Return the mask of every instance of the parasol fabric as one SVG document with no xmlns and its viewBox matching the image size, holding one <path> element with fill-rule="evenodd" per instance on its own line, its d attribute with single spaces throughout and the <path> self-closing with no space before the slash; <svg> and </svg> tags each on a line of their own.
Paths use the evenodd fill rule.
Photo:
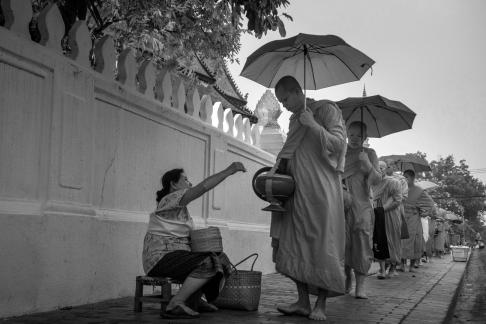
<svg viewBox="0 0 486 324">
<path fill-rule="evenodd" d="M 254 81 L 268 88 L 274 88 L 277 82 L 284 76 L 292 76 L 297 80 L 304 90 L 315 90 L 336 85 L 359 80 L 375 62 L 363 53 L 349 45 L 336 35 L 313 35 L 301 33 L 293 37 L 270 42 L 262 46 L 249 56 L 241 73 L 242 76 Z"/>
<path fill-rule="evenodd" d="M 416 156 L 410 155 L 389 155 L 380 157 L 380 160 L 384 161 L 391 160 L 397 165 L 399 166 L 401 171 L 409 170 L 410 169 L 416 172 L 424 172 L 431 171 L 430 166 L 426 160 Z"/>
<path fill-rule="evenodd" d="M 379 95 L 365 97 L 351 97 L 337 102 L 347 126 L 354 121 L 360 121 L 366 124 L 368 130 L 367 137 L 380 138 L 387 135 L 405 130 L 411 129 L 416 114 L 408 107 L 399 101 L 391 100 Z"/>
</svg>

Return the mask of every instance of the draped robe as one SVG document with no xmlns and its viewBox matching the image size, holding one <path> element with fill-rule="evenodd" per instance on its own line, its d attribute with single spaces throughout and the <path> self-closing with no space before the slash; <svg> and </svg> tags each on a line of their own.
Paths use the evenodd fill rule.
<svg viewBox="0 0 486 324">
<path fill-rule="evenodd" d="M 316 288 L 324 289 L 329 292 L 328 296 L 344 294 L 344 242 L 343 238 L 345 234 L 344 221 L 343 193 L 341 183 L 341 174 L 344 166 L 345 142 L 346 134 L 341 112 L 332 101 L 311 101 L 308 105 L 320 127 L 318 131 L 308 129 L 299 122 L 297 113 L 291 116 L 287 140 L 278 157 L 288 159 L 286 172 L 292 176 L 295 182 L 295 190 L 292 197 L 283 204 L 287 212 L 272 214 L 270 233 L 274 250 L 274 259 L 277 271 L 293 279 L 308 284 L 314 292 Z"/>
<path fill-rule="evenodd" d="M 402 191 L 400 182 L 392 177 L 384 177 L 381 182 L 375 186 L 373 186 L 373 190 L 374 200 L 380 199 L 383 205 L 390 199 L 400 204 L 398 207 L 385 212 L 385 226 L 390 258 L 389 258 L 392 263 L 400 262 L 401 258 L 401 225 L 402 225 L 400 213 L 400 207 L 402 200 Z"/>
<path fill-rule="evenodd" d="M 366 274 L 370 268 L 373 257 L 372 247 L 374 220 L 374 212 L 371 200 L 371 185 L 377 184 L 381 177 L 379 172 L 378 161 L 375 151 L 369 148 L 352 148 L 348 147 L 345 160 L 345 169 L 343 177 L 348 191 L 351 196 L 351 205 L 346 214 L 346 241 L 345 264 L 361 274 Z M 362 170 L 362 162 L 357 158 L 362 149 L 366 152 L 371 163 L 372 167 L 368 174 Z"/>
<path fill-rule="evenodd" d="M 430 216 L 434 207 L 434 203 L 431 197 L 421 188 L 415 185 L 409 187 L 408 198 L 404 201 L 405 217 L 410 237 L 407 239 L 402 240 L 402 259 L 418 259 L 422 256 L 424 249 L 423 231 L 420 217 Z"/>
</svg>

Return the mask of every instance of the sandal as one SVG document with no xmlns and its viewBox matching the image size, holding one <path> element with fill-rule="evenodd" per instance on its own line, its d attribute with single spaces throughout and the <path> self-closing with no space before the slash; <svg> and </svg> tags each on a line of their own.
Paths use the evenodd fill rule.
<svg viewBox="0 0 486 324">
<path fill-rule="evenodd" d="M 193 315 L 187 313 L 179 304 L 172 309 L 171 310 L 167 310 L 163 313 L 160 315 L 164 318 L 169 319 L 190 319 L 199 318 L 199 314 Z"/>
</svg>

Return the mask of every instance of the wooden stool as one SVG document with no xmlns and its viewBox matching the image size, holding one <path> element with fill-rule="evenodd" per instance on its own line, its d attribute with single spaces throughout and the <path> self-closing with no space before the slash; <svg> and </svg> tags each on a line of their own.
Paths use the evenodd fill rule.
<svg viewBox="0 0 486 324">
<path fill-rule="evenodd" d="M 165 311 L 165 307 L 168 303 L 171 297 L 172 291 L 172 284 L 180 284 L 180 282 L 173 280 L 169 278 L 161 277 L 137 276 L 136 279 L 136 286 L 134 300 L 134 312 L 142 312 L 142 302 L 161 303 L 161 311 Z M 143 296 L 143 290 L 144 286 L 161 286 L 161 295 L 149 295 Z"/>
</svg>

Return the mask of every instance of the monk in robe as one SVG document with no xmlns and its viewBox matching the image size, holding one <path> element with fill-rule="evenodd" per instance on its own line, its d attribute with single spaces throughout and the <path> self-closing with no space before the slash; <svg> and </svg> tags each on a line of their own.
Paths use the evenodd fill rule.
<svg viewBox="0 0 486 324">
<path fill-rule="evenodd" d="M 381 178 L 381 173 L 379 172 L 378 159 L 374 149 L 363 147 L 363 143 L 367 136 L 366 124 L 356 121 L 349 124 L 347 135 L 348 139 L 348 143 L 345 161 L 345 168 L 343 177 L 345 185 L 351 197 L 351 205 L 346 214 L 346 245 L 345 260 L 346 292 L 350 293 L 352 283 L 351 270 L 354 270 L 356 281 L 355 297 L 360 299 L 364 299 L 368 298 L 364 287 L 365 279 L 370 268 L 373 258 L 372 246 L 373 242 L 374 216 L 374 212 L 371 197 L 371 186 L 378 184 Z"/>
<path fill-rule="evenodd" d="M 277 84 L 275 90 L 276 96 L 286 109 L 293 113 L 290 119 L 289 132 L 286 142 L 277 158 L 277 162 L 274 168 L 292 176 L 295 182 L 295 190 L 292 197 L 284 203 L 285 212 L 272 214 L 270 233 L 274 250 L 273 256 L 277 271 L 290 278 L 296 283 L 298 294 L 297 302 L 290 305 L 278 305 L 277 310 L 287 315 L 301 315 L 313 320 L 325 320 L 326 298 L 344 294 L 344 242 L 343 238 L 345 234 L 343 196 L 341 182 L 346 144 L 346 133 L 341 111 L 334 102 L 324 100 L 318 101 L 306 99 L 298 82 L 293 77 L 285 76 Z M 309 292 L 315 292 L 318 296 L 315 306 L 311 309 Z M 305 109 L 304 100 L 307 100 L 307 109 Z"/>
<path fill-rule="evenodd" d="M 405 215 L 403 203 L 408 196 L 408 184 L 406 178 L 402 174 L 398 173 L 399 169 L 396 162 L 392 159 L 388 159 L 384 162 L 386 162 L 387 166 L 386 172 L 387 176 L 391 177 L 396 180 L 400 182 L 401 193 L 402 199 L 399 207 L 402 226 L 406 226 L 406 224 L 403 224 Z M 401 262 L 398 262 L 394 267 L 389 270 L 389 275 L 391 271 L 391 276 L 396 276 L 398 275 L 397 271 L 405 271 L 401 267 Z M 401 249 L 399 252 L 401 259 Z"/>
<path fill-rule="evenodd" d="M 444 219 L 441 218 L 437 220 L 436 230 L 436 234 L 434 242 L 434 248 L 438 257 L 441 258 L 444 253 L 445 247 L 445 240 L 446 234 L 445 223 Z"/>
<path fill-rule="evenodd" d="M 427 217 L 428 223 L 429 238 L 426 242 L 425 250 L 426 258 L 425 258 L 427 262 L 430 262 L 434 252 L 434 241 L 435 243 L 434 237 L 436 225 L 436 221 L 434 217 L 434 216 L 430 217 Z M 435 214 L 435 208 L 434 206 L 434 210 L 433 214 Z"/>
<path fill-rule="evenodd" d="M 386 162 L 382 161 L 379 161 L 379 166 L 382 177 L 381 181 L 376 185 L 372 187 L 375 209 L 382 208 L 384 215 L 384 230 L 386 235 L 383 243 L 387 245 L 388 255 L 388 260 L 390 264 L 390 268 L 388 273 L 388 277 L 396 276 L 397 274 L 395 270 L 397 263 L 400 263 L 401 259 L 401 224 L 400 207 L 402 199 L 402 191 L 400 182 L 394 178 L 387 176 L 386 171 L 388 167 Z M 380 271 L 378 275 L 379 279 L 385 279 L 385 259 L 378 258 L 375 254 L 375 258 L 378 259 L 380 266 Z M 375 231 L 377 226 L 378 219 L 375 219 Z M 376 211 L 374 216 L 377 216 Z"/>
<path fill-rule="evenodd" d="M 411 170 L 404 171 L 404 175 L 408 183 L 408 197 L 404 202 L 405 216 L 410 238 L 402 240 L 402 265 L 404 270 L 405 268 L 406 260 L 410 260 L 409 272 L 413 272 L 412 268 L 417 264 L 422 255 L 424 249 L 423 230 L 421 220 L 420 218 L 430 216 L 434 207 L 434 202 L 425 190 L 415 185 L 415 172 Z"/>
</svg>

